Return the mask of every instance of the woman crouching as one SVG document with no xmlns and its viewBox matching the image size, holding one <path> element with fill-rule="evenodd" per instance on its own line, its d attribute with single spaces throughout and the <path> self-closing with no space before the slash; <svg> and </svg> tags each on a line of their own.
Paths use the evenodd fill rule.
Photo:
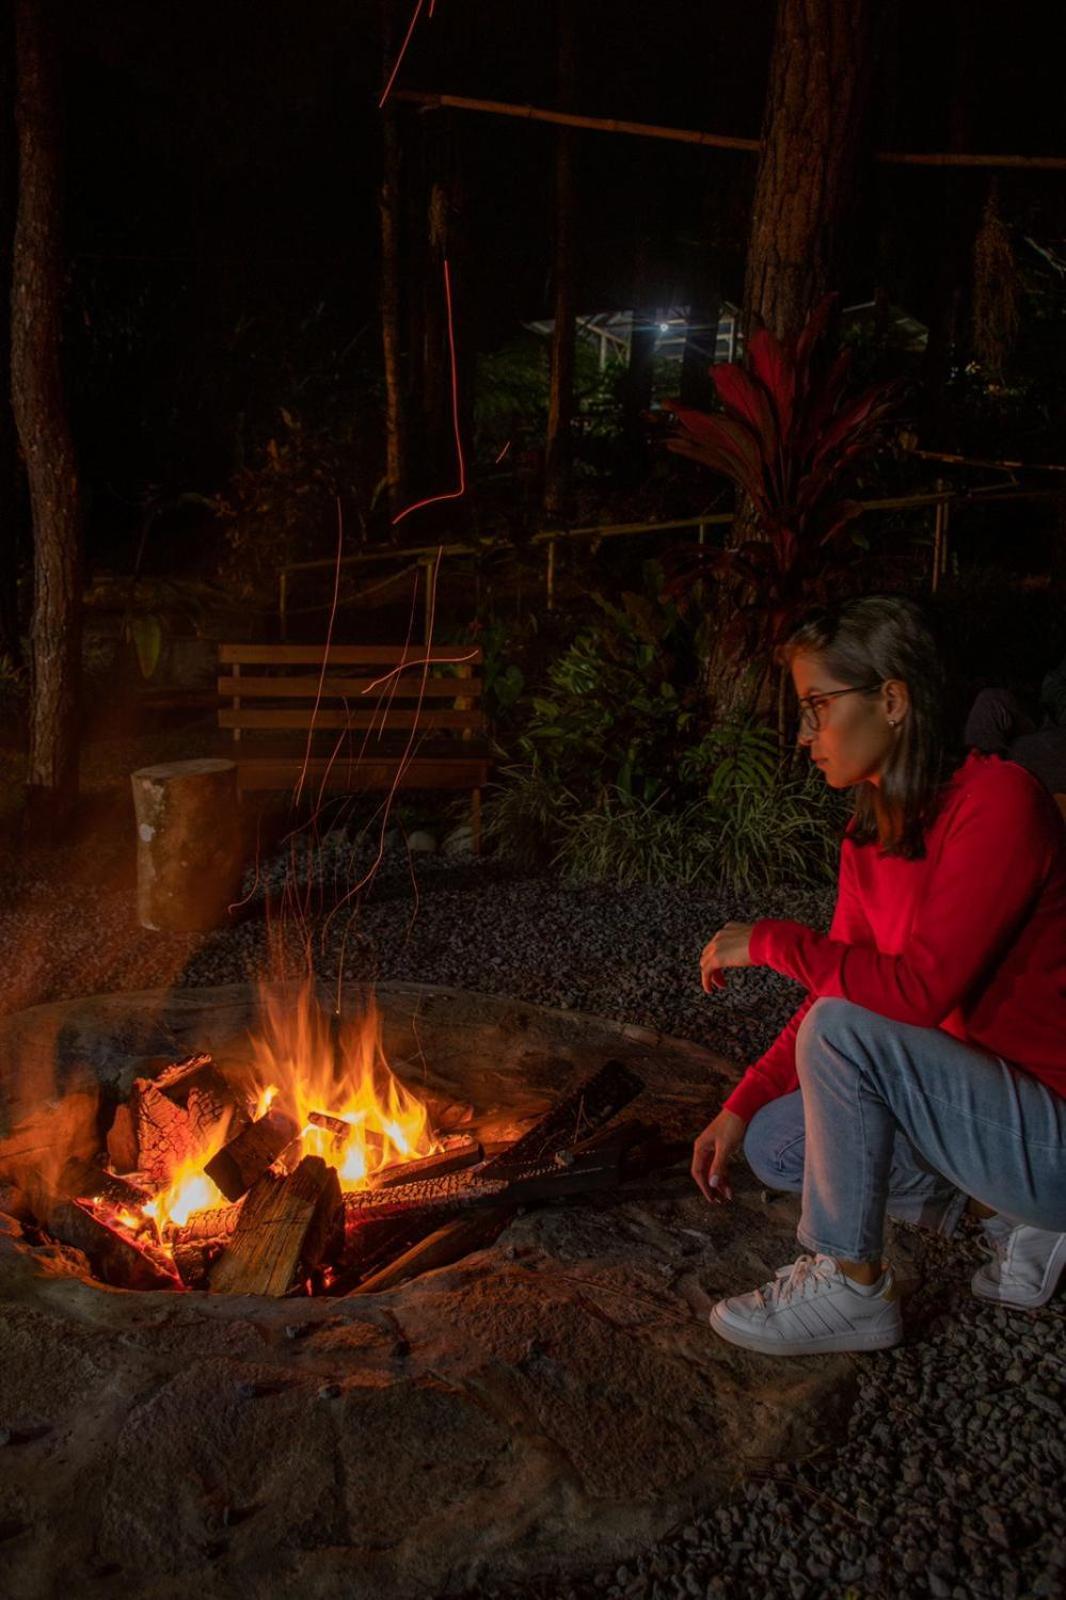
<svg viewBox="0 0 1066 1600">
<path fill-rule="evenodd" d="M 828 936 L 789 920 L 725 925 L 702 951 L 701 975 L 708 993 L 723 984 L 727 968 L 765 965 L 804 984 L 809 996 L 766 1054 L 751 1067 L 694 1146 L 693 1176 L 709 1200 L 729 1200 L 728 1162 L 740 1145 L 757 1176 L 772 1187 L 803 1191 L 798 1239 L 808 1252 L 762 1288 L 719 1302 L 710 1317 L 721 1337 L 752 1350 L 785 1355 L 891 1347 L 903 1336 L 892 1270 L 882 1259 L 885 1213 L 951 1235 L 965 1209 L 982 1218 L 990 1259 L 971 1280 L 974 1294 L 1009 1307 L 1036 1308 L 1050 1300 L 1066 1261 L 1066 828 L 1051 795 L 1023 767 L 973 751 L 953 773 L 944 764 L 942 672 L 934 642 L 918 608 L 902 599 L 869 596 L 802 625 L 784 648 L 801 709 L 800 740 L 832 789 L 853 789 L 856 804 L 842 844 L 836 907 Z"/>
</svg>

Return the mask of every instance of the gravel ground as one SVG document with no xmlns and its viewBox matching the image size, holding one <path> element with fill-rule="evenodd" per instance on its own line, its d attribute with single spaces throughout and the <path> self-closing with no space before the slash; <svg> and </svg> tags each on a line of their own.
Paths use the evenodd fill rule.
<svg viewBox="0 0 1066 1600">
<path fill-rule="evenodd" d="M 1066 1305 L 1061 1294 L 1041 1313 L 1008 1313 L 973 1301 L 967 1287 L 979 1250 L 972 1234 L 958 1242 L 924 1242 L 924 1281 L 908 1303 L 908 1341 L 896 1351 L 862 1357 L 859 1396 L 846 1437 L 800 1465 L 740 1478 L 732 1505 L 686 1524 L 658 1546 L 620 1567 L 513 1589 L 479 1590 L 479 1600 L 706 1597 L 710 1600 L 811 1600 L 823 1596 L 1017 1597 L 1066 1595 L 1066 1525 L 1062 1481 L 1066 1458 Z M 826 926 L 827 897 L 784 890 L 751 905 L 693 889 L 565 890 L 546 878 L 515 876 L 490 863 L 428 857 L 411 864 L 405 850 L 392 849 L 354 915 L 350 906 L 310 923 L 316 965 L 323 974 L 403 979 L 454 985 L 617 1017 L 697 1040 L 742 1064 L 765 1047 L 799 999 L 795 987 L 767 971 L 732 974 L 729 989 L 709 1000 L 699 988 L 696 964 L 701 946 L 724 920 L 779 914 Z M 263 886 L 275 895 L 286 874 L 281 861 L 264 864 L 243 922 L 208 938 L 148 934 L 136 927 L 127 845 L 116 838 L 93 849 L 4 863 L 0 932 L 0 1010 L 105 989 L 238 981 L 263 969 L 267 946 Z M 300 879 L 333 900 L 362 862 L 338 833 L 300 865 Z"/>
</svg>

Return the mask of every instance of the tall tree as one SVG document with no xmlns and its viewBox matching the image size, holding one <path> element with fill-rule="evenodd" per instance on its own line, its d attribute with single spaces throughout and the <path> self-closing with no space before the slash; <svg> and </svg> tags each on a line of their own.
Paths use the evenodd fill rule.
<svg viewBox="0 0 1066 1600">
<path fill-rule="evenodd" d="M 549 519 L 563 517 L 569 500 L 574 392 L 576 293 L 576 130 L 560 126 L 556 132 L 553 250 L 553 328 L 550 358 L 550 388 L 544 484 L 544 512 Z M 557 107 L 565 112 L 573 107 L 576 82 L 576 32 L 572 0 L 559 0 L 557 7 Z"/>
<path fill-rule="evenodd" d="M 63 287 L 61 133 L 58 41 L 60 12 L 55 0 L 16 0 L 16 115 L 19 191 L 12 266 L 11 378 L 14 415 L 28 479 L 34 536 L 34 603 L 31 635 L 32 687 L 27 795 L 34 826 L 47 829 L 65 819 L 77 794 L 81 610 L 81 511 L 77 467 L 67 414 L 61 366 L 61 334 Z"/>
<path fill-rule="evenodd" d="M 779 0 L 749 241 L 744 300 L 747 321 L 757 318 L 777 336 L 796 336 L 809 312 L 826 292 L 839 287 L 845 232 L 859 161 L 864 150 L 873 52 L 873 9 L 870 0 Z"/>
<path fill-rule="evenodd" d="M 5 317 L 0 318 L 0 552 L 0 655 L 21 665 L 21 645 L 18 610 L 18 585 L 24 559 L 24 534 L 17 455 L 10 399 L 10 321 Z M 13 15 L 6 5 L 0 12 L 0 306 L 9 304 L 11 288 L 11 264 L 17 184 L 13 105 L 15 76 Z"/>
<path fill-rule="evenodd" d="M 380 300 L 385 396 L 386 483 L 390 514 L 397 515 L 406 500 L 408 434 L 402 366 L 401 300 L 402 154 L 399 123 L 395 106 L 390 102 L 385 105 L 382 122 L 383 172 L 379 203 L 381 235 L 381 265 Z M 394 63 L 397 37 L 395 0 L 382 0 L 382 29 L 384 69 L 387 74 Z"/>
</svg>

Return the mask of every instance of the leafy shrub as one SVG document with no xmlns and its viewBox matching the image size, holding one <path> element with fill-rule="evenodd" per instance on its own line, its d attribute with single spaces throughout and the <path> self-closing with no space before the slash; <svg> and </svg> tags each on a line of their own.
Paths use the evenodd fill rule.
<svg viewBox="0 0 1066 1600">
<path fill-rule="evenodd" d="M 833 880 L 847 808 L 814 774 L 794 778 L 779 770 L 769 783 L 741 784 L 733 789 L 726 804 L 698 801 L 675 813 L 622 796 L 610 796 L 602 807 L 561 819 L 562 836 L 555 858 L 564 880 L 572 884 L 607 882 L 620 886 L 674 882 L 688 884 L 703 882 L 733 894 L 752 896 L 785 882 L 799 886 L 821 886 Z"/>
</svg>

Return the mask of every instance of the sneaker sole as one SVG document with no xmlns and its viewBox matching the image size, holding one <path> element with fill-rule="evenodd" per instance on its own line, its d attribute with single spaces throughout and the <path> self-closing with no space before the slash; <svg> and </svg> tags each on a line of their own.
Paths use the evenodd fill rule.
<svg viewBox="0 0 1066 1600">
<path fill-rule="evenodd" d="M 1055 1293 L 1066 1262 L 1066 1238 L 1053 1249 L 1047 1264 L 1041 1288 L 1029 1297 L 1004 1295 L 999 1284 L 984 1275 L 984 1268 L 979 1268 L 971 1280 L 971 1291 L 975 1297 L 985 1302 L 1020 1309 L 1038 1309 L 1048 1304 Z"/>
<path fill-rule="evenodd" d="M 839 1333 L 797 1342 L 777 1340 L 763 1336 L 747 1328 L 739 1329 L 719 1316 L 716 1306 L 709 1315 L 710 1326 L 720 1337 L 737 1346 L 762 1354 L 786 1356 L 816 1355 L 826 1353 L 876 1351 L 895 1347 L 903 1340 L 902 1327 L 875 1330 L 862 1334 Z"/>
</svg>

